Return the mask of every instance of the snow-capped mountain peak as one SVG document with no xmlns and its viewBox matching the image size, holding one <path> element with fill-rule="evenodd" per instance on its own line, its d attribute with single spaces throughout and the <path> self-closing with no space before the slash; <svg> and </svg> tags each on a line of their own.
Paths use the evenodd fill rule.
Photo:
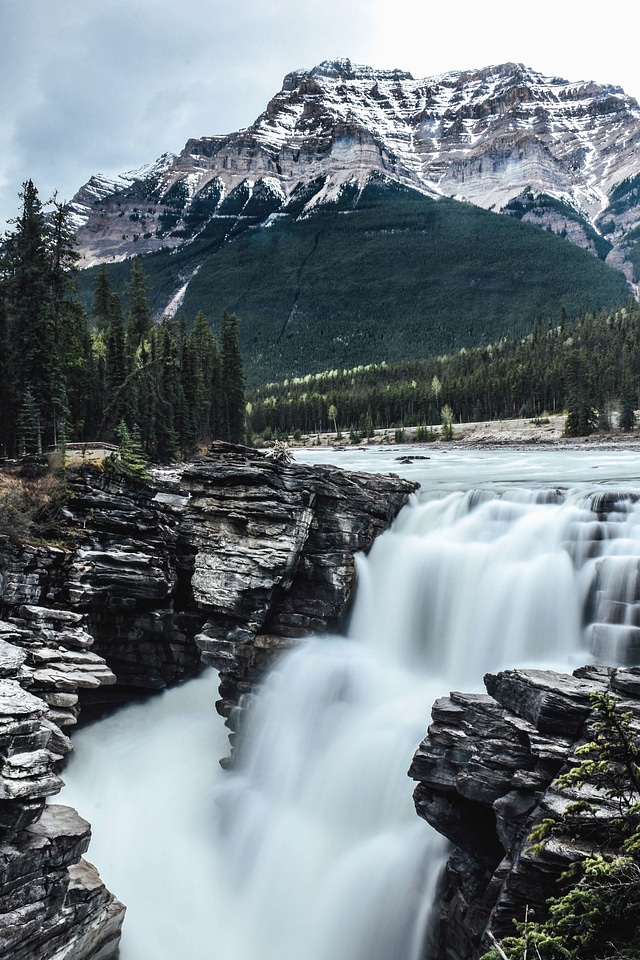
<svg viewBox="0 0 640 960">
<path fill-rule="evenodd" d="M 252 126 L 233 134 L 189 140 L 180 156 L 169 155 L 112 183 L 95 176 L 76 196 L 72 204 L 86 261 L 131 254 L 134 241 L 138 252 L 180 243 L 203 222 L 202 210 L 215 217 L 237 191 L 236 213 L 260 196 L 271 212 L 304 195 L 300 213 L 338 197 L 348 184 L 363 184 L 375 173 L 434 197 L 447 196 L 531 220 L 601 254 L 606 246 L 616 265 L 625 270 L 625 238 L 640 220 L 636 196 L 631 185 L 628 204 L 617 197 L 640 172 L 640 107 L 617 86 L 545 76 L 518 62 L 415 79 L 402 69 L 378 70 L 341 58 L 287 73 L 281 88 Z M 123 217 L 136 226 L 123 231 Z"/>
</svg>

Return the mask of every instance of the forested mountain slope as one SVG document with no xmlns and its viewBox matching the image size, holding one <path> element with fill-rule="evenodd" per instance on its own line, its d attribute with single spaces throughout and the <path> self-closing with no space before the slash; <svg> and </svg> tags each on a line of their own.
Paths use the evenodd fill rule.
<svg viewBox="0 0 640 960">
<path fill-rule="evenodd" d="M 303 218 L 292 212 L 269 217 L 215 217 L 195 241 L 177 252 L 162 251 L 143 258 L 153 308 L 159 315 L 172 294 L 177 276 L 190 278 L 181 307 L 190 323 L 199 311 L 215 319 L 226 309 L 239 314 L 239 338 L 248 384 L 302 375 L 330 367 L 422 357 L 489 342 L 505 334 L 524 335 L 536 319 L 557 322 L 563 307 L 569 317 L 627 302 L 629 293 L 624 277 L 587 252 L 528 224 L 449 199 L 434 200 L 387 179 L 376 178 L 363 189 L 346 186 L 332 204 L 319 205 Z M 121 290 L 130 272 L 128 261 L 107 267 L 113 284 Z M 90 302 L 96 268 L 83 273 L 85 299 Z"/>
</svg>

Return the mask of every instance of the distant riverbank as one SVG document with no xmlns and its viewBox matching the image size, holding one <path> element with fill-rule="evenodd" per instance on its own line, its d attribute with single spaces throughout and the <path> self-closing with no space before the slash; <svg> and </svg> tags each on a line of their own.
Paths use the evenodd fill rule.
<svg viewBox="0 0 640 960">
<path fill-rule="evenodd" d="M 539 445 L 576 449 L 597 445 L 628 450 L 640 449 L 640 434 L 636 432 L 628 433 L 596 433 L 588 437 L 571 438 L 564 435 L 566 417 L 563 413 L 536 419 L 520 419 L 454 424 L 452 440 L 442 440 L 440 424 L 429 427 L 429 439 L 416 438 L 418 428 L 410 427 L 399 429 L 376 430 L 371 438 L 360 440 L 358 446 L 400 445 L 427 449 L 435 444 L 439 448 L 449 445 L 484 448 L 510 446 L 526 446 Z M 348 431 L 303 435 L 297 440 L 289 438 L 286 442 L 291 448 L 327 447 L 336 449 L 354 447 Z M 266 443 L 264 447 L 269 448 L 273 443 Z"/>
</svg>

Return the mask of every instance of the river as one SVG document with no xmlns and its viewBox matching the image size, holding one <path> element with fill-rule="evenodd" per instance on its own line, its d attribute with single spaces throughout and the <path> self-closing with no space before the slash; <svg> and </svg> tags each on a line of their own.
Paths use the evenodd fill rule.
<svg viewBox="0 0 640 960">
<path fill-rule="evenodd" d="M 75 752 L 60 801 L 75 806 L 94 826 L 89 858 L 128 909 L 121 960 L 417 960 L 433 882 L 446 851 L 444 842 L 415 814 L 406 770 L 428 724 L 432 700 L 452 689 L 481 690 L 484 671 L 527 664 L 570 670 L 588 660 L 593 646 L 605 660 L 629 658 L 635 627 L 624 622 L 624 610 L 633 610 L 640 543 L 640 514 L 633 497 L 616 498 L 611 491 L 640 492 L 640 456 L 618 451 L 480 451 L 355 448 L 343 452 L 303 451 L 298 457 L 308 463 L 333 461 L 350 469 L 398 473 L 423 484 L 390 531 L 378 539 L 368 557 L 359 557 L 357 600 L 346 637 L 315 637 L 282 659 L 264 681 L 235 773 L 223 773 L 216 760 L 226 754 L 224 726 L 213 710 L 217 682 L 213 671 L 146 703 L 132 706 L 74 735 Z M 430 458 L 403 463 L 397 459 L 408 453 Z"/>
</svg>

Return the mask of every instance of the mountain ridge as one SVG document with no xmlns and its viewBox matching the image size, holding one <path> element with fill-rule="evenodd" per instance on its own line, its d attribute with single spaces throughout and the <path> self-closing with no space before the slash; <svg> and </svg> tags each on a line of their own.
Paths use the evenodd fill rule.
<svg viewBox="0 0 640 960">
<path fill-rule="evenodd" d="M 71 204 L 84 265 L 114 260 L 163 248 L 176 249 L 200 234 L 208 222 L 231 205 L 240 216 L 257 194 L 268 218 L 295 205 L 302 216 L 320 204 L 333 201 L 354 184 L 361 190 L 375 173 L 434 198 L 446 196 L 514 216 L 560 234 L 621 270 L 632 287 L 639 280 L 633 252 L 635 238 L 628 239 L 640 222 L 640 204 L 635 178 L 640 176 L 640 106 L 618 86 L 544 76 L 522 64 L 508 63 L 475 70 L 455 71 L 417 80 L 404 70 L 378 70 L 343 59 L 325 61 L 309 70 L 297 69 L 287 74 L 280 89 L 253 124 L 232 134 L 189 139 L 179 155 L 166 153 L 157 161 L 114 181 L 94 176 L 76 195 Z M 610 203 L 616 192 L 624 194 L 624 202 Z"/>
</svg>

